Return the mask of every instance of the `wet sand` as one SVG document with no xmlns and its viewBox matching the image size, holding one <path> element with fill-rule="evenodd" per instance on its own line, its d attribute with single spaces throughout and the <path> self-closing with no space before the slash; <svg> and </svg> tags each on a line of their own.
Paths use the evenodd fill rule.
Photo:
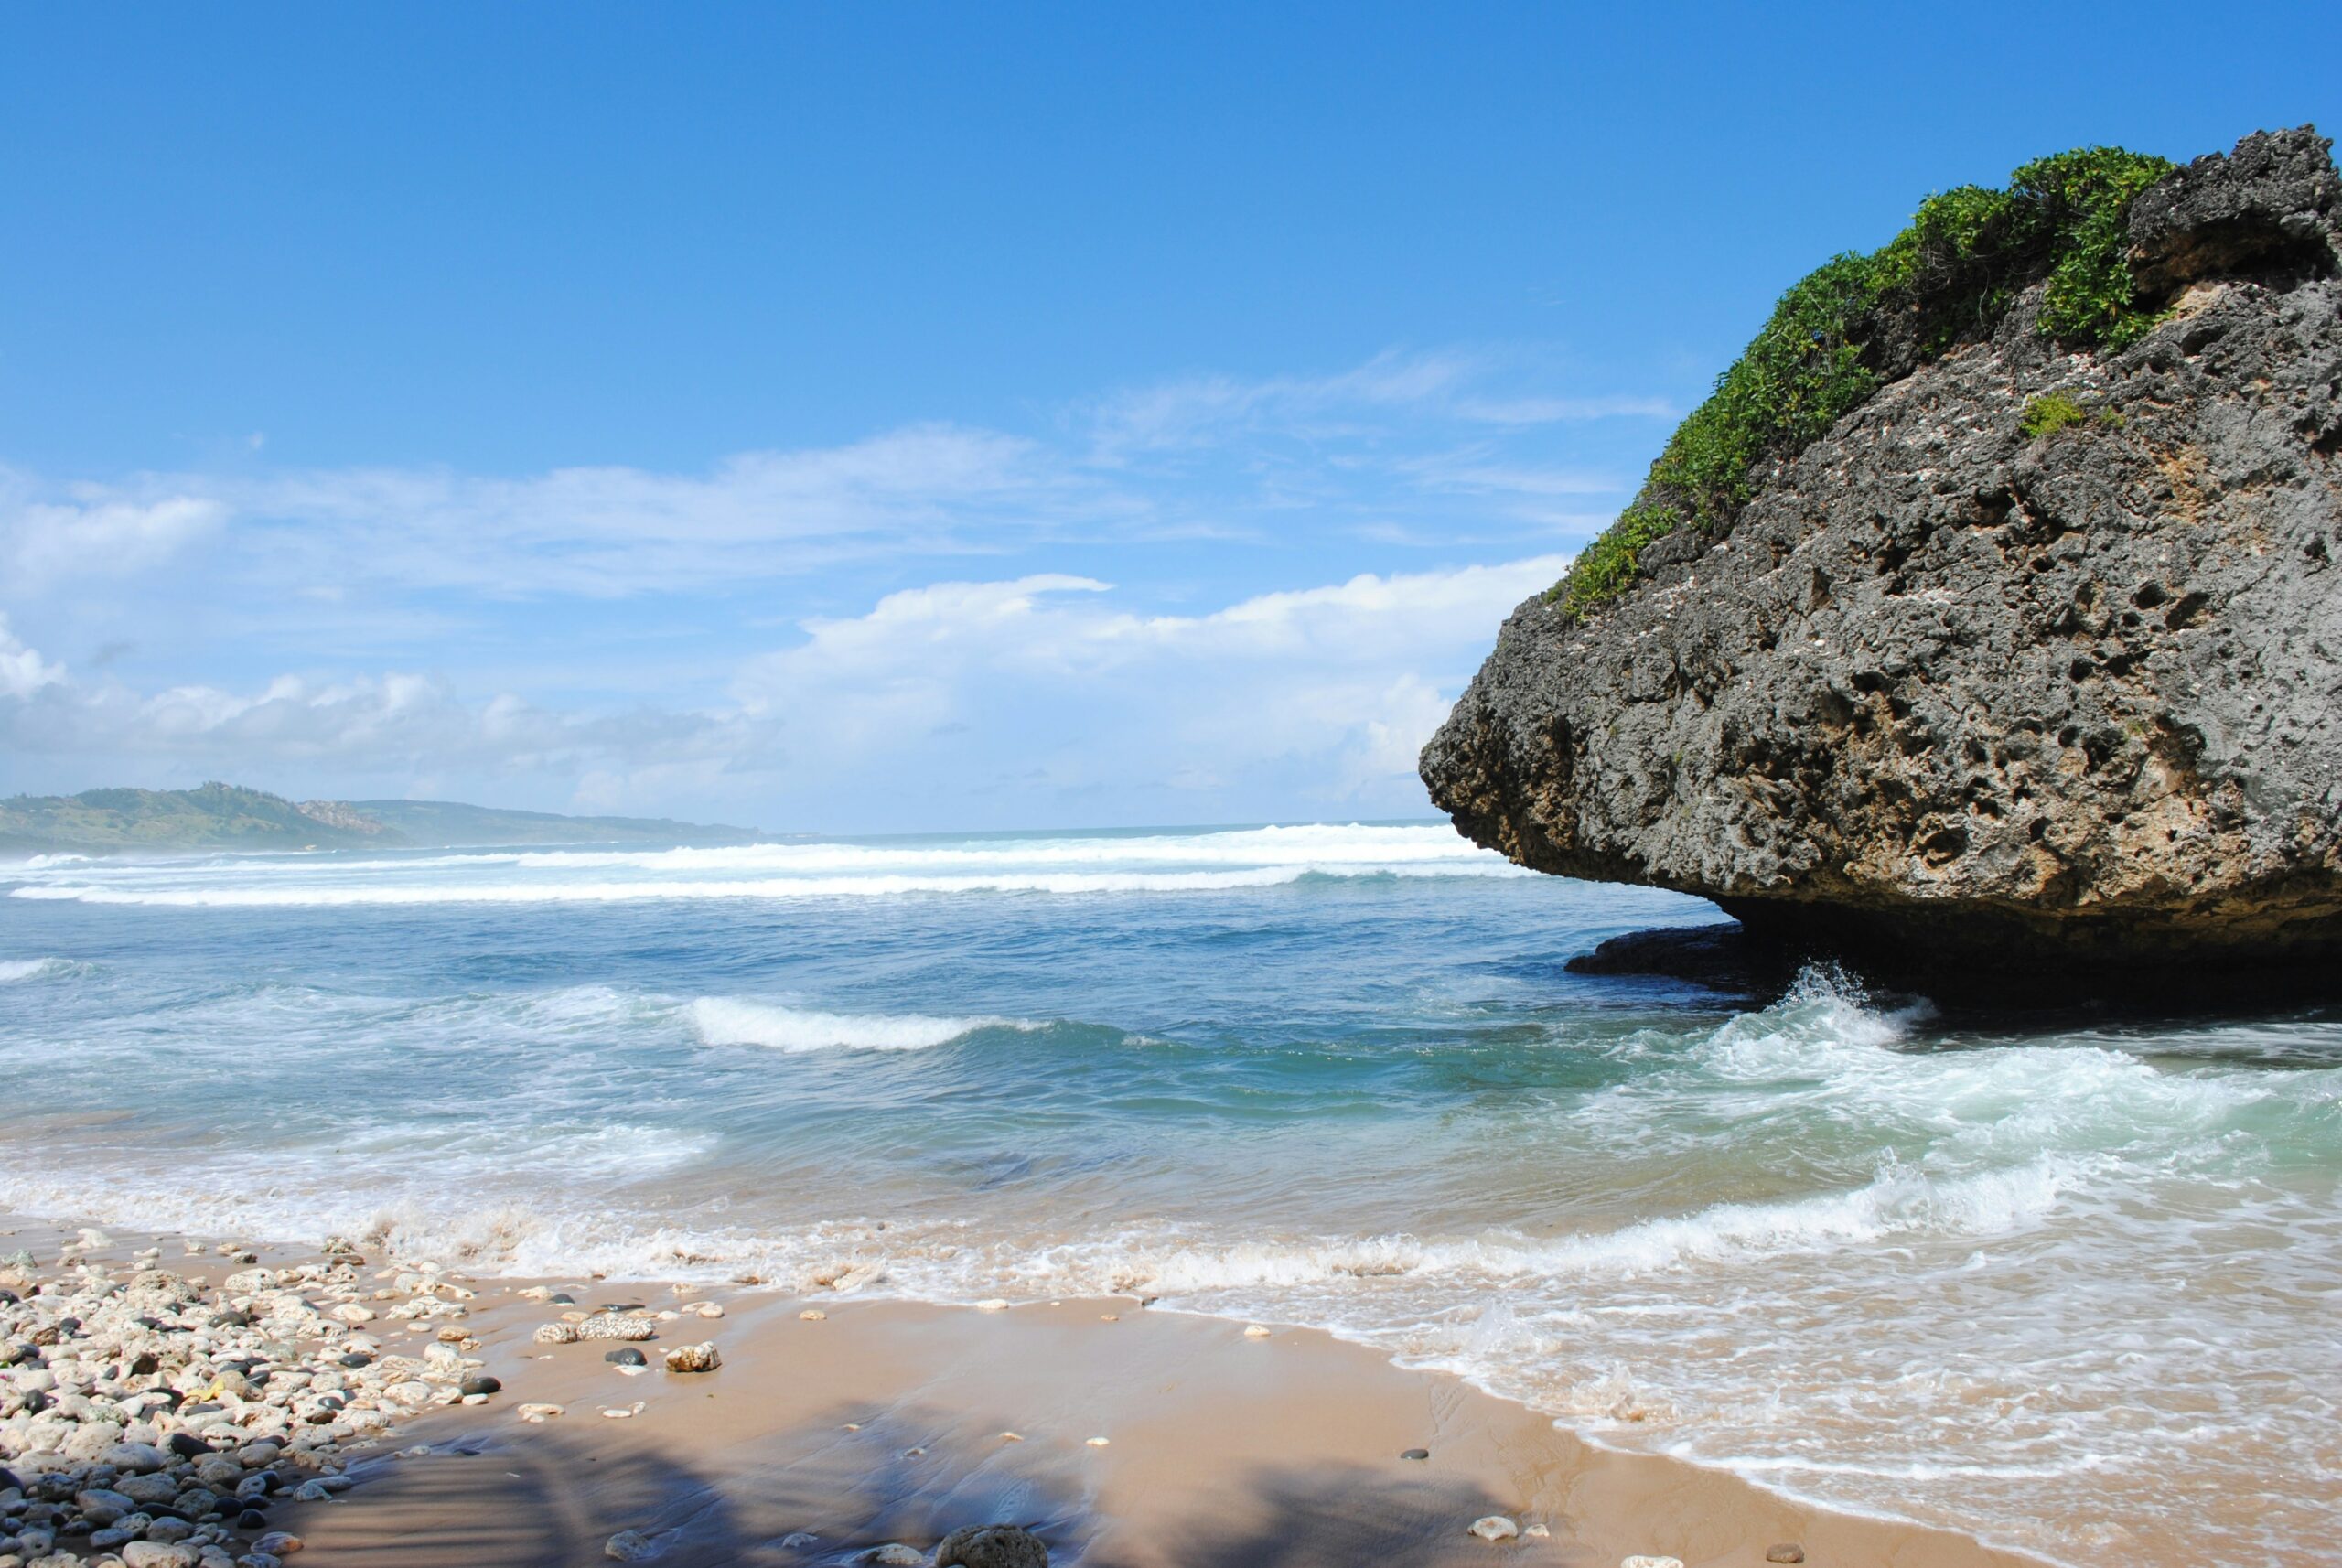
<svg viewBox="0 0 2342 1568">
<path fill-rule="evenodd" d="M 282 1507 L 270 1522 L 305 1538 L 298 1568 L 552 1568 L 603 1563 L 613 1534 L 639 1531 L 671 1568 L 853 1563 L 890 1541 L 928 1553 L 949 1530 L 971 1523 L 1016 1521 L 1042 1534 L 1056 1563 L 1105 1568 L 1303 1568 L 1509 1563 L 1611 1568 L 1633 1552 L 1677 1556 L 1690 1568 L 1761 1565 L 1775 1544 L 1798 1543 L 1816 1568 L 2037 1568 L 2039 1559 L 1988 1549 L 1960 1534 L 1814 1510 L 1682 1462 L 1592 1449 L 1533 1412 L 1306 1330 L 1248 1337 L 1241 1325 L 1147 1310 L 1127 1298 L 1026 1305 L 1001 1311 L 837 1299 L 809 1303 L 746 1288 L 552 1280 L 585 1307 L 635 1302 L 654 1312 L 712 1299 L 726 1316 L 661 1321 L 644 1375 L 624 1376 L 604 1359 L 613 1341 L 533 1344 L 532 1332 L 565 1308 L 520 1297 L 524 1282 L 474 1279 L 467 1325 L 503 1390 L 489 1404 L 426 1410 L 349 1466 L 358 1485 L 338 1500 Z M 661 1351 L 704 1339 L 720 1347 L 724 1365 L 708 1374 L 666 1372 Z M 1466 1533 L 1472 1520 L 1494 1513 L 1551 1532 L 1491 1545 Z M 521 1403 L 559 1403 L 564 1413 L 538 1424 L 519 1418 Z M 149 1242 L 116 1232 L 110 1256 Z M 4 1245 L 42 1245 L 29 1226 Z M 395 1349 L 410 1330 L 381 1335 Z"/>
</svg>

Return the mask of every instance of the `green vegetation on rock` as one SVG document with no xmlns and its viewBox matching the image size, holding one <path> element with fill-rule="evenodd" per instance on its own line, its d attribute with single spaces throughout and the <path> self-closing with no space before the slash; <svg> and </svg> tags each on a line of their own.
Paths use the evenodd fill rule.
<svg viewBox="0 0 2342 1568">
<path fill-rule="evenodd" d="M 2025 408 L 2020 428 L 2028 438 L 2039 438 L 2088 421 L 2088 411 L 2076 400 L 2065 392 L 2051 392 L 2032 400 Z"/>
<path fill-rule="evenodd" d="M 2158 317 L 2136 298 L 2125 250 L 2126 219 L 2133 199 L 2174 167 L 2167 160 L 2112 148 L 2083 148 L 2035 161 L 2016 170 L 2005 190 L 1966 186 L 1928 198 L 1905 231 L 1876 252 L 1841 254 L 1790 287 L 1743 356 L 1719 376 L 1713 394 L 1678 426 L 1637 499 L 1608 531 L 1589 544 L 1547 596 L 1573 618 L 1617 596 L 1638 578 L 1642 550 L 1683 525 L 1712 532 L 1727 523 L 1754 494 L 1764 467 L 1793 456 L 1885 384 L 1960 345 L 1991 336 L 2019 295 L 2036 284 L 2045 285 L 2036 329 L 2071 348 L 2115 348 L 2135 339 Z"/>
</svg>

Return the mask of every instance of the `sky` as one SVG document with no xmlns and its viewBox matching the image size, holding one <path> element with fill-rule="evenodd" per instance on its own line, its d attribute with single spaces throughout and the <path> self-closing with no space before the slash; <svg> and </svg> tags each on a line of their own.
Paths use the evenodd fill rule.
<svg viewBox="0 0 2342 1568">
<path fill-rule="evenodd" d="M 2342 120 L 2328 6 L 1963 6 L 254 5 L 6 7 L 0 25 L 0 793 L 231 779 L 301 798 L 442 797 L 532 809 L 673 815 L 785 831 L 892 832 L 1427 817 L 1413 757 L 1520 603 L 1626 502 L 1658 448 L 1792 281 L 1832 252 L 1883 243 L 1926 194 L 2090 142 L 2189 158 L 2262 127 Z"/>
</svg>

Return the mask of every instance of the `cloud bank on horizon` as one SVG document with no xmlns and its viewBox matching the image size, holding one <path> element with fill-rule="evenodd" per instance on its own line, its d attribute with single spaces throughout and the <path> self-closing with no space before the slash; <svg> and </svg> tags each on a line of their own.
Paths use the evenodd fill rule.
<svg viewBox="0 0 2342 1568">
<path fill-rule="evenodd" d="M 691 474 L 607 465 L 502 477 L 434 467 L 283 468 L 252 464 L 75 479 L 0 469 L 0 747 L 15 790 L 230 779 L 304 796 L 445 795 L 546 808 L 720 816 L 777 829 L 905 830 L 1420 814 L 1427 809 L 1413 762 L 1513 606 L 1559 575 L 1573 544 L 1604 523 L 1670 405 L 1656 398 L 1530 385 L 1499 356 L 1389 353 L 1335 375 L 1250 381 L 1199 375 L 1046 412 L 1021 433 L 924 422 L 828 447 L 744 452 Z"/>
</svg>

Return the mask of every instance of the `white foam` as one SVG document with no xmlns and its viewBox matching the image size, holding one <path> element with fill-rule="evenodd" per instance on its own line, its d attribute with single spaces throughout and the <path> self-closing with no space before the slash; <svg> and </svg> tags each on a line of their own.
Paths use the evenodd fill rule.
<svg viewBox="0 0 2342 1568">
<path fill-rule="evenodd" d="M 332 907 L 372 905 L 591 903 L 650 900 L 874 897 L 919 893 L 1083 895 L 1211 892 L 1278 886 L 1307 877 L 1515 877 L 1533 875 L 1440 827 L 1353 824 L 1082 837 L 1033 836 L 942 842 L 831 842 L 651 851 L 567 850 L 371 858 L 224 856 L 194 863 L 110 864 L 30 874 L 11 894 L 24 898 L 186 908 Z"/>
<path fill-rule="evenodd" d="M 1284 885 L 1315 875 L 1326 877 L 1456 875 L 1497 877 L 1534 875 L 1509 865 L 1427 871 L 1405 865 L 1327 866 L 1303 865 L 1218 872 L 1159 873 L 999 873 L 988 875 L 800 877 L 722 881 L 557 882 L 432 885 L 242 886 L 139 888 L 68 883 L 12 888 L 11 897 L 96 904 L 188 908 L 285 908 L 462 904 L 596 903 L 671 900 L 878 897 L 914 894 L 1018 893 L 1057 895 L 1215 892 Z"/>
<path fill-rule="evenodd" d="M 916 1050 L 942 1045 L 985 1027 L 1015 1026 L 1010 1020 L 974 1016 L 958 1017 L 913 1015 L 843 1015 L 736 999 L 701 997 L 688 1006 L 691 1025 L 703 1042 L 715 1046 L 753 1046 L 798 1054 L 836 1049 Z"/>
<path fill-rule="evenodd" d="M 1062 1288 L 1150 1289 L 1175 1295 L 1402 1276 L 1450 1276 L 1488 1283 L 1633 1277 L 1705 1262 L 1742 1262 L 1907 1239 L 2003 1236 L 2037 1226 L 2084 1172 L 2075 1163 L 2044 1157 L 2019 1168 L 1939 1178 L 1889 1161 L 1861 1188 L 1774 1203 L 1723 1203 L 1685 1215 L 1651 1219 L 1606 1232 L 1584 1232 L 1543 1240 L 1500 1232 L 1466 1240 L 1423 1240 L 1403 1236 L 1166 1249 L 1153 1240 L 1123 1239 L 1099 1248 L 1068 1249 L 1047 1255 L 1043 1272 Z"/>
<path fill-rule="evenodd" d="M 0 960 L 0 985 L 28 981 L 59 977 L 74 972 L 82 967 L 70 961 L 53 957 L 31 960 Z"/>
</svg>

